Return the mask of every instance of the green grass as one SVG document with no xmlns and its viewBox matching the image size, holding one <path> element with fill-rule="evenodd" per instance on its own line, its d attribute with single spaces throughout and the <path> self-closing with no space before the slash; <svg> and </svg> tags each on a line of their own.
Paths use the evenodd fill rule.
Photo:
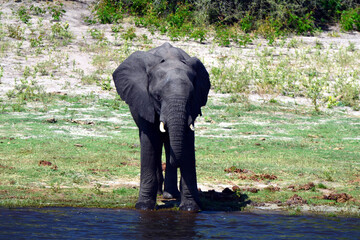
<svg viewBox="0 0 360 240">
<path fill-rule="evenodd" d="M 29 105 L 25 105 L 25 112 L 21 113 L 10 112 L 0 115 L 0 163 L 0 189 L 3 193 L 0 198 L 0 206 L 64 206 L 133 207 L 138 190 L 130 188 L 124 183 L 130 181 L 139 182 L 140 149 L 137 130 L 128 111 L 128 106 L 116 99 L 99 99 L 95 96 L 55 96 L 45 112 L 38 112 Z M 224 184 L 241 188 L 256 187 L 262 184 L 279 186 L 281 190 L 273 193 L 261 188 L 257 194 L 243 190 L 251 201 L 260 202 L 285 201 L 295 194 L 286 187 L 292 184 L 298 186 L 311 182 L 318 184 L 314 191 L 301 191 L 295 192 L 311 204 L 329 204 L 335 201 L 313 198 L 322 194 L 319 189 L 328 188 L 337 193 L 346 192 L 358 200 L 360 196 L 359 182 L 355 181 L 358 177 L 360 166 L 359 128 L 360 120 L 339 114 L 314 114 L 310 109 L 295 106 L 275 104 L 255 105 L 251 111 L 245 109 L 243 103 L 230 103 L 226 100 L 213 102 L 211 99 L 204 111 L 204 117 L 197 122 L 196 143 L 198 183 Z M 241 179 L 238 174 L 223 171 L 232 166 L 250 171 L 245 179 Z M 251 174 L 273 174 L 278 178 L 274 180 L 261 179 L 255 180 L 250 178 Z M 359 202 L 335 203 L 340 206 L 349 205 L 358 206 Z M 40 161 L 52 162 L 51 166 L 39 165 Z M 56 118 L 56 123 L 47 122 L 48 118 Z"/>
</svg>

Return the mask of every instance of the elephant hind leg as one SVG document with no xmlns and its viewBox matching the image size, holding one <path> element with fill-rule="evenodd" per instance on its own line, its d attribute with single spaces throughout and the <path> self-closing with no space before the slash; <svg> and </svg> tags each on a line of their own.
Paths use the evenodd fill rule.
<svg viewBox="0 0 360 240">
<path fill-rule="evenodd" d="M 163 171 L 162 168 L 162 163 L 160 158 L 160 161 L 157 162 L 157 169 L 156 173 L 157 177 L 158 185 L 157 195 L 162 195 L 163 193 L 163 187 L 164 179 L 162 171 Z"/>
</svg>

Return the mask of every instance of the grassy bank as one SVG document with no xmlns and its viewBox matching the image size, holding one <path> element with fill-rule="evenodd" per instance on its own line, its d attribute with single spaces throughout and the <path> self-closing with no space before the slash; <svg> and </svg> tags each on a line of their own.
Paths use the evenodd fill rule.
<svg viewBox="0 0 360 240">
<path fill-rule="evenodd" d="M 314 210 L 335 212 L 340 209 L 347 213 L 359 211 L 360 201 L 360 149 L 359 106 L 360 46 L 356 32 L 350 34 L 335 30 L 327 32 L 315 32 L 313 37 L 290 36 L 277 38 L 272 42 L 260 36 L 240 46 L 233 38 L 228 44 L 219 44 L 214 27 L 211 37 L 203 40 L 204 45 L 186 37 L 171 43 L 202 60 L 209 72 L 212 86 L 207 106 L 203 110 L 203 116 L 196 121 L 196 149 L 198 180 L 201 190 L 215 189 L 218 193 L 227 187 L 236 191 L 240 202 L 235 208 L 273 206 L 300 211 L 308 207 Z M 133 51 L 150 49 L 172 40 L 171 36 L 162 34 L 160 29 L 138 28 L 141 16 L 127 15 L 119 22 L 111 24 L 101 24 L 91 21 L 95 13 L 91 11 L 94 6 L 72 1 L 60 1 L 26 4 L 7 1 L 0 10 L 0 206 L 12 207 L 33 206 L 133 207 L 138 194 L 140 150 L 137 130 L 126 105 L 116 95 L 110 74 Z M 216 209 L 218 195 L 208 195 L 204 193 L 202 198 L 208 209 Z M 226 203 L 223 209 L 234 209 L 233 205 Z"/>
<path fill-rule="evenodd" d="M 326 205 L 342 207 L 358 207 L 360 195 L 359 180 L 360 159 L 359 138 L 359 118 L 349 117 L 341 113 L 324 114 L 315 114 L 311 109 L 295 105 L 229 103 L 230 99 L 222 98 L 216 101 L 211 100 L 204 110 L 204 118 L 198 120 L 196 149 L 198 180 L 200 184 L 208 184 L 215 186 L 227 185 L 247 195 L 248 200 L 258 203 L 286 203 L 295 193 L 310 205 Z M 1 115 L 1 141 L 0 146 L 1 166 L 0 189 L 1 193 L 0 206 L 76 206 L 99 207 L 132 207 L 137 197 L 139 176 L 139 148 L 137 130 L 128 112 L 127 106 L 122 102 L 114 109 L 116 99 L 104 101 L 96 97 L 78 96 L 76 102 L 70 97 L 53 96 L 53 103 L 48 105 L 48 111 L 40 112 L 30 106 L 24 113 L 7 113 Z M 352 196 L 344 202 L 323 199 L 331 193 L 345 193 Z M 292 209 L 298 205 L 289 204 Z M 303 186 L 313 183 L 309 188 Z"/>
</svg>

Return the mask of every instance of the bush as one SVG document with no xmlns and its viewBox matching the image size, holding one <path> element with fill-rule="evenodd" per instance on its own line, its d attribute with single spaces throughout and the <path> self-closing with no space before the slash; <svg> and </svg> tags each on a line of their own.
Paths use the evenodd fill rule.
<svg viewBox="0 0 360 240">
<path fill-rule="evenodd" d="M 95 13 L 100 23 L 104 24 L 109 23 L 115 23 L 120 20 L 121 20 L 123 16 L 122 13 L 122 5 L 121 1 L 113 0 L 100 0 L 96 6 L 94 7 Z"/>
<path fill-rule="evenodd" d="M 350 31 L 355 30 L 360 31 L 360 7 L 356 8 L 345 11 L 343 11 L 341 17 L 340 24 L 343 30 L 348 31 Z"/>
<path fill-rule="evenodd" d="M 341 22 L 344 30 L 359 30 L 360 26 L 360 4 L 355 0 L 289 0 L 291 1 L 280 0 L 276 1 L 272 0 L 234 0 L 222 0 L 218 1 L 202 0 L 154 0 L 150 1 L 140 0 L 100 0 L 94 9 L 98 20 L 102 23 L 114 23 L 121 19 L 124 13 L 130 14 L 135 16 L 135 25 L 147 27 L 152 31 L 158 30 L 163 34 L 167 34 L 174 40 L 187 36 L 190 38 L 204 42 L 206 35 L 206 30 L 200 32 L 199 29 L 207 29 L 203 26 L 213 25 L 216 30 L 216 38 L 220 45 L 224 46 L 228 46 L 231 41 L 237 42 L 238 36 L 242 39 L 239 43 L 244 45 L 250 42 L 249 35 L 233 34 L 225 28 L 229 26 L 235 26 L 244 33 L 256 32 L 266 38 L 271 45 L 278 37 L 292 32 L 303 35 L 313 34 L 319 27 L 325 24 L 330 24 L 341 19 Z"/>
<path fill-rule="evenodd" d="M 290 12 L 289 14 L 288 27 L 294 31 L 298 34 L 300 34 L 300 35 L 308 33 L 313 34 L 316 29 L 314 21 L 313 12 L 307 13 L 305 16 L 301 17 L 297 16 L 294 14 Z"/>
</svg>

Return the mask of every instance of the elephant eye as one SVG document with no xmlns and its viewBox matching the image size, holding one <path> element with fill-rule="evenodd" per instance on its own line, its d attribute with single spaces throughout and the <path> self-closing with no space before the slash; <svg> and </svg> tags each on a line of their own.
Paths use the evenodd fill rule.
<svg viewBox="0 0 360 240">
<path fill-rule="evenodd" d="M 161 101 L 161 96 L 158 94 L 153 94 L 153 98 L 157 101 Z"/>
</svg>

